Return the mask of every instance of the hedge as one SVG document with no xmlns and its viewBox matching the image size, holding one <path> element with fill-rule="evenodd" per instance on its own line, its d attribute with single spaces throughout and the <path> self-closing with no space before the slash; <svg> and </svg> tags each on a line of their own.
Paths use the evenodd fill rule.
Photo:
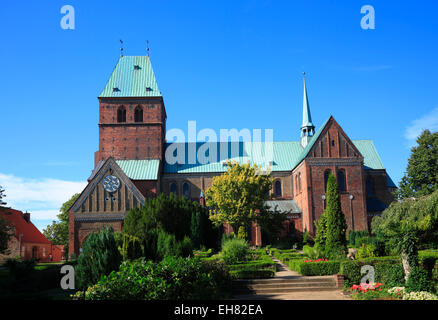
<svg viewBox="0 0 438 320">
<path fill-rule="evenodd" d="M 243 270 L 251 271 L 263 269 L 271 269 L 275 271 L 276 271 L 276 263 L 272 261 L 271 262 L 263 261 L 259 261 L 255 260 L 255 261 L 244 262 L 230 265 L 227 266 L 230 271 Z"/>
<path fill-rule="evenodd" d="M 380 282 L 387 286 L 393 287 L 404 285 L 404 271 L 401 263 L 401 259 L 397 257 L 381 257 L 379 258 L 370 258 L 359 260 L 348 260 L 341 262 L 339 273 L 344 275 L 344 283 L 345 287 L 349 287 L 355 284 L 359 284 L 362 278 L 366 275 L 361 273 L 361 267 L 365 265 L 370 265 L 374 267 L 375 275 L 374 282 Z"/>
<path fill-rule="evenodd" d="M 270 248 L 269 251 L 270 254 L 275 257 L 278 258 L 279 255 L 288 253 L 288 254 L 292 253 L 296 253 L 296 250 L 294 249 L 284 249 Z"/>
<path fill-rule="evenodd" d="M 229 272 L 230 276 L 234 279 L 256 279 L 273 277 L 275 275 L 275 271 L 271 269 L 260 269 L 256 270 L 234 270 Z"/>
<path fill-rule="evenodd" d="M 287 264 L 289 260 L 294 259 L 303 259 L 304 257 L 304 255 L 299 253 L 285 253 L 278 255 L 276 258 L 280 260 L 282 262 Z"/>
<path fill-rule="evenodd" d="M 426 250 L 422 251 L 419 251 L 418 256 L 420 265 L 427 271 L 429 276 L 432 276 L 433 270 L 435 265 L 438 260 L 438 251 Z"/>
<path fill-rule="evenodd" d="M 300 262 L 294 262 L 294 267 L 298 273 L 304 276 L 316 276 L 331 275 L 339 273 L 340 263 L 342 262 L 335 260 L 331 261 L 311 262 L 305 262 L 301 260 Z"/>
</svg>

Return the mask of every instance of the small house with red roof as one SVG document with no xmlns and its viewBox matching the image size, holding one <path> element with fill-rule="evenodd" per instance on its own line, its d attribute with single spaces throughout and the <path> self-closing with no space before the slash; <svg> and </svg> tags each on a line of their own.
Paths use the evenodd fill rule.
<svg viewBox="0 0 438 320">
<path fill-rule="evenodd" d="M 30 213 L 24 213 L 21 211 L 10 208 L 0 207 L 0 217 L 7 221 L 10 228 L 10 232 L 11 236 L 9 240 L 8 247 L 9 253 L 6 255 L 0 255 L 0 264 L 7 260 L 9 258 L 16 258 L 18 257 L 24 260 L 36 259 L 40 262 L 44 262 L 59 261 L 63 260 L 64 254 L 64 245 L 53 245 L 35 226 L 30 220 Z"/>
</svg>

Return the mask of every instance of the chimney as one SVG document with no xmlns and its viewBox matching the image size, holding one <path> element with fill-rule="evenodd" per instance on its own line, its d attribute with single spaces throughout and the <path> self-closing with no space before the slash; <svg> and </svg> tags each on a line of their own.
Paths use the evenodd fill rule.
<svg viewBox="0 0 438 320">
<path fill-rule="evenodd" d="M 26 211 L 23 215 L 23 216 L 25 220 L 25 221 L 29 223 L 30 221 L 30 213 L 29 213 Z"/>
</svg>

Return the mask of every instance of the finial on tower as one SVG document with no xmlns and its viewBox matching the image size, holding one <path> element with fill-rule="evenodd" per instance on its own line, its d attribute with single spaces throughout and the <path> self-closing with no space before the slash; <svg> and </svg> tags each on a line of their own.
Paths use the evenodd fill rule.
<svg viewBox="0 0 438 320">
<path fill-rule="evenodd" d="M 149 58 L 149 40 L 147 40 L 147 55 Z"/>
<path fill-rule="evenodd" d="M 121 49 L 120 47 L 121 53 L 120 57 L 123 57 L 123 42 L 120 38 Z"/>
</svg>

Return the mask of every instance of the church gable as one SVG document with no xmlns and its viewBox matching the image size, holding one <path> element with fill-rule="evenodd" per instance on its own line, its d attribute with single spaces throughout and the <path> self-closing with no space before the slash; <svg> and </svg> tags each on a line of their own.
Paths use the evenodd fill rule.
<svg viewBox="0 0 438 320">
<path fill-rule="evenodd" d="M 138 207 L 144 204 L 145 198 L 140 192 L 134 184 L 127 176 L 113 158 L 109 158 L 89 182 L 87 186 L 73 205 L 70 210 L 76 213 L 125 213 L 134 207 Z"/>
<path fill-rule="evenodd" d="M 363 158 L 361 153 L 339 125 L 332 116 L 330 118 L 320 132 L 318 136 L 313 137 L 312 145 L 306 157 L 317 158 Z"/>
</svg>

